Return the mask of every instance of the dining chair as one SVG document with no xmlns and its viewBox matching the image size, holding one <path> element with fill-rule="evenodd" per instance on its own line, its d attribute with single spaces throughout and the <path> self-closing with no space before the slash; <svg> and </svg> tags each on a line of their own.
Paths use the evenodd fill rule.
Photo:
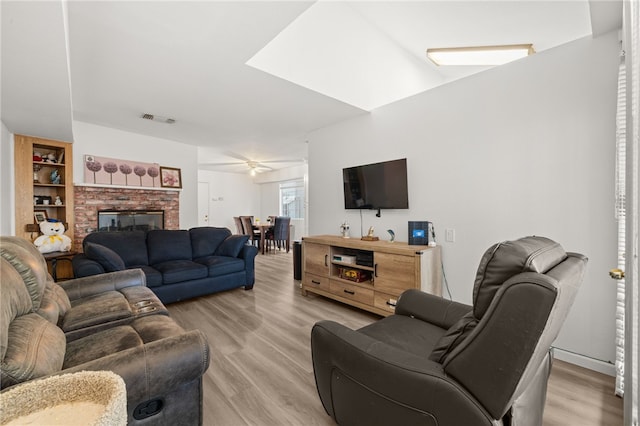
<svg viewBox="0 0 640 426">
<path fill-rule="evenodd" d="M 253 245 L 258 245 L 259 247 L 260 241 L 260 232 L 253 229 L 252 216 L 240 216 L 241 223 L 243 228 L 243 234 L 249 236 L 251 241 Z"/>
<path fill-rule="evenodd" d="M 237 234 L 242 235 L 244 234 L 244 229 L 240 217 L 234 217 L 235 227 L 236 225 L 237 230 Z"/>
<path fill-rule="evenodd" d="M 287 217 L 279 216 L 275 218 L 274 225 L 272 231 L 270 235 L 270 241 L 274 242 L 275 246 L 279 249 L 286 248 L 287 254 L 290 248 L 289 246 L 290 234 L 289 236 L 290 228 L 290 222 L 291 218 Z"/>
</svg>

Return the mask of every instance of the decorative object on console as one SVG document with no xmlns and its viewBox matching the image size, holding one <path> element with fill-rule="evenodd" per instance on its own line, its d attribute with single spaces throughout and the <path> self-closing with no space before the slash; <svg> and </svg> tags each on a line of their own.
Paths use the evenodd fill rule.
<svg viewBox="0 0 640 426">
<path fill-rule="evenodd" d="M 431 222 L 427 221 L 408 221 L 408 229 L 409 245 L 430 245 L 430 243 L 433 238 L 433 226 Z"/>
<path fill-rule="evenodd" d="M 41 253 L 47 253 L 60 251 L 61 252 L 71 251 L 71 240 L 68 236 L 64 235 L 65 228 L 62 222 L 45 220 L 39 223 L 40 230 L 43 235 L 36 238 L 34 244 Z"/>
<path fill-rule="evenodd" d="M 387 232 L 389 233 L 390 237 L 390 242 L 394 242 L 395 240 L 395 233 L 392 229 L 388 229 Z"/>
<path fill-rule="evenodd" d="M 350 227 L 347 221 L 345 220 L 340 226 L 340 230 L 342 238 L 350 238 Z"/>
<path fill-rule="evenodd" d="M 87 183 L 107 185 L 132 186 L 141 187 L 161 187 L 160 182 L 156 178 L 160 173 L 158 163 L 148 163 L 94 156 L 95 155 L 85 155 L 84 160 L 84 181 Z M 132 174 L 136 176 L 129 179 Z"/>
<path fill-rule="evenodd" d="M 181 171 L 179 168 L 175 168 L 160 166 L 160 182 L 162 187 L 174 188 L 178 189 L 182 188 L 181 175 Z"/>
<path fill-rule="evenodd" d="M 379 237 L 375 236 L 374 233 L 374 227 L 372 226 L 371 225 L 366 236 L 361 237 L 362 240 L 367 241 L 378 241 L 379 239 Z"/>
</svg>

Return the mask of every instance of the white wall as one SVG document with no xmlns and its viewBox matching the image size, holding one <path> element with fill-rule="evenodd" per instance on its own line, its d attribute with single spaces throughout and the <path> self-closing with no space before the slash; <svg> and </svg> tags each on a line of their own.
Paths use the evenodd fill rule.
<svg viewBox="0 0 640 426">
<path fill-rule="evenodd" d="M 347 217 L 353 234 L 359 234 L 360 222 L 358 212 L 343 210 L 342 167 L 408 157 L 409 210 L 382 210 L 382 218 L 376 218 L 373 211 L 363 211 L 363 228 L 374 225 L 378 236 L 387 240 L 386 229 L 395 229 L 398 240 L 407 241 L 407 220 L 430 220 L 434 222 L 443 253 L 446 275 L 454 300 L 470 303 L 475 272 L 481 255 L 494 242 L 533 234 L 547 236 L 560 242 L 566 250 L 584 253 L 590 258 L 587 276 L 556 345 L 564 350 L 606 361 L 614 361 L 614 324 L 615 288 L 606 273 L 616 262 L 616 226 L 613 216 L 613 193 L 616 86 L 619 43 L 615 32 L 596 39 L 588 37 L 501 67 L 475 75 L 376 110 L 370 114 L 318 130 L 309 135 L 309 222 L 311 234 L 337 234 L 339 224 Z M 456 229 L 456 243 L 443 242 L 445 228 Z M 604 369 L 611 372 L 610 366 L 594 362 Z"/>
<path fill-rule="evenodd" d="M 3 122 L 0 122 L 0 217 L 0 235 L 15 235 L 15 213 L 14 168 L 13 134 L 11 134 Z"/>
<path fill-rule="evenodd" d="M 301 179 L 306 182 L 308 178 L 308 164 L 281 169 L 270 172 L 257 175 L 253 180 L 260 185 L 261 197 L 261 217 L 266 217 L 270 215 L 280 215 L 280 199 L 279 184 L 283 182 Z M 300 240 L 303 236 L 308 235 L 308 220 L 306 217 L 302 219 L 291 219 L 291 241 Z M 307 214 L 305 208 L 305 215 Z"/>
<path fill-rule="evenodd" d="M 180 192 L 180 229 L 186 229 L 197 226 L 197 150 L 196 146 L 101 126 L 78 121 L 73 121 L 74 142 L 73 146 L 74 184 L 84 183 L 84 169 L 83 160 L 85 155 L 92 155 L 137 161 L 158 163 L 163 166 L 180 168 L 183 188 Z"/>
<path fill-rule="evenodd" d="M 298 179 L 306 179 L 308 170 L 307 165 L 303 165 L 259 174 L 253 178 L 249 174 L 216 172 L 203 170 L 198 170 L 198 182 L 207 182 L 209 186 L 209 203 L 210 225 L 227 227 L 235 233 L 235 224 L 233 220 L 233 216 L 251 215 L 264 221 L 270 215 L 279 215 L 279 182 Z M 306 228 L 304 220 L 292 220 L 293 229 L 292 240 L 299 239 L 303 236 Z"/>
<path fill-rule="evenodd" d="M 248 174 L 229 173 L 199 170 L 198 173 L 198 182 L 209 182 L 209 210 L 210 218 L 209 222 L 210 226 L 219 227 L 226 227 L 236 234 L 236 227 L 233 218 L 234 216 L 249 215 L 260 218 L 261 214 L 260 205 L 261 201 L 260 188 Z"/>
</svg>

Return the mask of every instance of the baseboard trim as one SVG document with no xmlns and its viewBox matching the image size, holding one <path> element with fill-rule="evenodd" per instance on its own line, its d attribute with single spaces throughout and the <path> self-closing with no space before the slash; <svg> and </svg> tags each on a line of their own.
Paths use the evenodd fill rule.
<svg viewBox="0 0 640 426">
<path fill-rule="evenodd" d="M 595 359 L 557 348 L 553 348 L 554 358 L 563 361 L 576 365 L 611 376 L 615 377 L 616 375 L 615 365 L 610 363 Z"/>
</svg>

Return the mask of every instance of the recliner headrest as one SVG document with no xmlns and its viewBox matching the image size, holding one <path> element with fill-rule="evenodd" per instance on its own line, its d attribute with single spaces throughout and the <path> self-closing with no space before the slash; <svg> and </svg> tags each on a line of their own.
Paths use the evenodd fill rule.
<svg viewBox="0 0 640 426">
<path fill-rule="evenodd" d="M 0 240 L 0 255 L 6 260 L 19 272 L 26 286 L 33 303 L 33 310 L 39 309 L 49 275 L 46 262 L 42 255 L 33 244 L 26 240 L 18 237 L 2 236 Z"/>
<path fill-rule="evenodd" d="M 474 285 L 473 297 L 474 315 L 477 319 L 481 319 L 491 303 L 496 293 L 502 284 L 514 275 L 525 272 L 545 273 L 566 259 L 567 255 L 561 245 L 545 237 L 530 236 L 513 241 L 508 241 L 495 244 L 487 250 L 480 261 Z"/>
</svg>

